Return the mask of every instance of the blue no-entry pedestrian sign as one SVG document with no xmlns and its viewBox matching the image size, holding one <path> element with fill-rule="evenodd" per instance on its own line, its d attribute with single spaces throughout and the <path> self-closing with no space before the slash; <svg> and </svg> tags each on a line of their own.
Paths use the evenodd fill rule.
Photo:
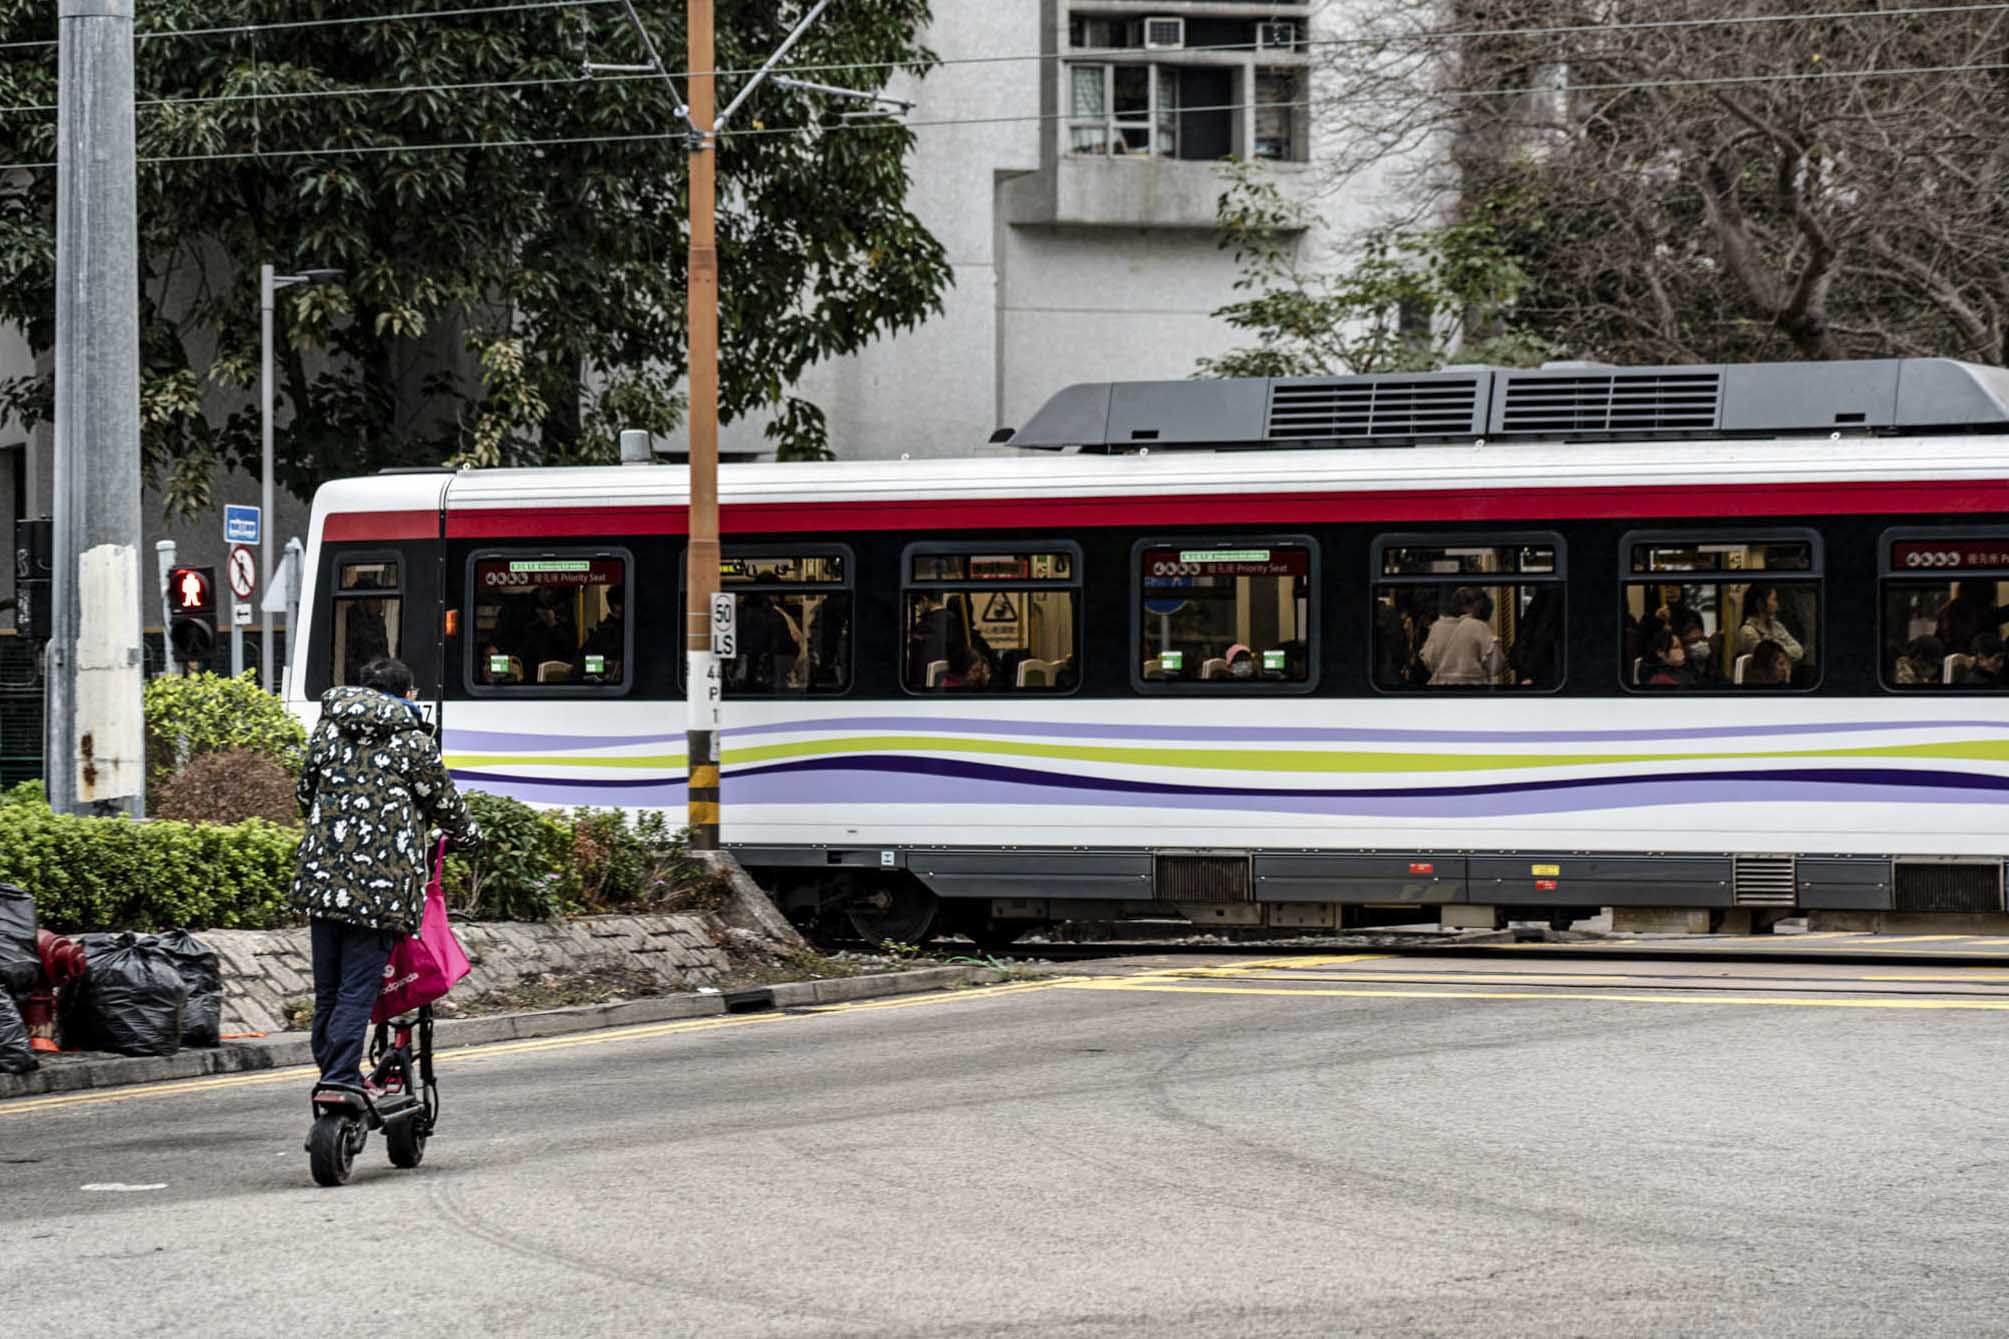
<svg viewBox="0 0 2009 1339">
<path fill-rule="evenodd" d="M 261 508 L 257 506 L 228 504 L 224 508 L 224 537 L 227 544 L 258 544 L 261 538 Z"/>
</svg>

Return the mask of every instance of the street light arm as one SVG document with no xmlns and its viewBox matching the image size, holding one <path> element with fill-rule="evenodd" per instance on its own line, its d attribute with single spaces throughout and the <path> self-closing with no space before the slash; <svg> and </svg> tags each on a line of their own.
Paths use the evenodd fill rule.
<svg viewBox="0 0 2009 1339">
<path fill-rule="evenodd" d="M 713 133 L 721 132 L 737 110 L 806 33 L 829 4 L 831 0 L 818 0 L 813 7 L 795 27 L 754 76 L 738 93 L 716 120 Z"/>
</svg>

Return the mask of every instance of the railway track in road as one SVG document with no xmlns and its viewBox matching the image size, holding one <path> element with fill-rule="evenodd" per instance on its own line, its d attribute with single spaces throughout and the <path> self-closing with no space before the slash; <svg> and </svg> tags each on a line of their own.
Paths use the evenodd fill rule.
<svg viewBox="0 0 2009 1339">
<path fill-rule="evenodd" d="M 1996 965 L 2009 971 L 2009 937 L 1981 935 L 1840 935 L 1804 933 L 1756 936 L 1717 936 L 1495 940 L 1482 942 L 1425 936 L 1367 936 L 1311 942 L 1191 943 L 1140 941 L 1017 944 L 1001 950 L 968 949 L 970 956 L 1074 962 L 1138 956 L 1181 957 L 1254 953 L 1276 958 L 1329 956 L 1340 953 L 1370 953 L 1395 957 L 1443 957 L 1551 961 L 1652 959 L 1738 963 L 1793 961 L 1841 963 L 1903 962 L 1918 965 Z M 937 944 L 938 949 L 954 950 L 957 944 Z"/>
</svg>

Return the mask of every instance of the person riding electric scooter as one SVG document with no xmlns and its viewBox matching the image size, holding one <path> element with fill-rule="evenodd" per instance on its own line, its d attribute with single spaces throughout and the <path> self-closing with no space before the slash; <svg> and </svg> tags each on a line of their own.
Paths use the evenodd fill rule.
<svg viewBox="0 0 2009 1339">
<path fill-rule="evenodd" d="M 306 821 L 291 899 L 310 916 L 315 986 L 312 1051 L 320 1071 L 314 1101 L 346 1102 L 374 1114 L 376 1094 L 367 1091 L 361 1070 L 365 1037 L 387 964 L 399 937 L 414 935 L 420 927 L 435 827 L 462 846 L 474 846 L 480 837 L 415 701 L 411 671 L 396 658 L 377 657 L 362 668 L 359 685 L 333 688 L 321 697 L 321 716 L 309 742 L 296 794 Z M 400 1103 L 408 1105 L 414 1097 L 408 1075 Z"/>
</svg>

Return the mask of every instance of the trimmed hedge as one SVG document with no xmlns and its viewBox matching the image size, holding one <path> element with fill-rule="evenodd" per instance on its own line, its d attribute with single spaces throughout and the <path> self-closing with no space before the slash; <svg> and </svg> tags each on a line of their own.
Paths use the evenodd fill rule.
<svg viewBox="0 0 2009 1339">
<path fill-rule="evenodd" d="M 54 814 L 33 782 L 0 793 L 0 881 L 19 885 L 35 895 L 40 924 L 53 930 L 271 928 L 298 923 L 288 901 L 300 831 L 256 819 L 232 824 L 90 818 Z M 446 885 L 450 901 L 483 919 L 546 919 L 569 912 L 614 910 L 657 903 L 704 880 L 705 871 L 686 857 L 683 839 L 658 813 L 630 817 L 614 810 L 543 811 L 514 800 L 471 791 L 467 798 L 488 837 L 478 856 L 449 855 Z"/>
<path fill-rule="evenodd" d="M 0 801 L 0 881 L 26 888 L 35 898 L 40 925 L 56 931 L 188 928 L 272 928 L 295 920 L 287 902 L 299 832 L 256 820 L 228 825 L 76 817 L 53 813 L 41 799 L 40 788 L 17 787 Z"/>
</svg>

